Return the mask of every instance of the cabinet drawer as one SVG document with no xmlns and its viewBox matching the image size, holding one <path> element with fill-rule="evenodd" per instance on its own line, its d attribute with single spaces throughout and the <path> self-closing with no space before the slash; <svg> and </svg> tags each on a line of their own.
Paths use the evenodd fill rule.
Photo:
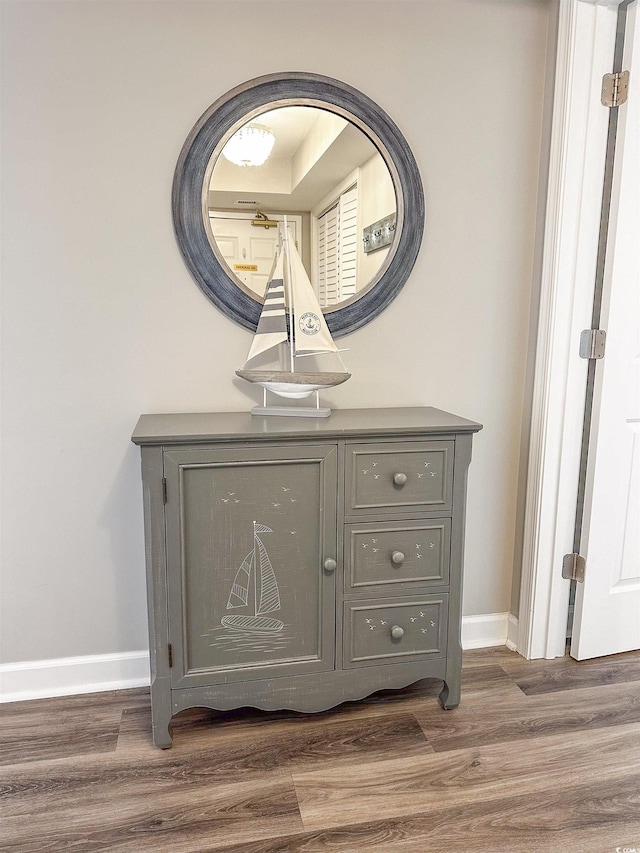
<svg viewBox="0 0 640 853">
<path fill-rule="evenodd" d="M 454 442 L 450 441 L 435 441 L 380 444 L 347 444 L 346 477 L 346 511 L 352 514 L 370 514 L 381 511 L 429 511 L 448 512 L 451 508 Z"/>
<path fill-rule="evenodd" d="M 346 526 L 344 543 L 345 593 L 385 591 L 395 588 L 402 589 L 414 585 L 448 585 L 449 577 L 451 519 L 435 519 L 427 521 L 409 521 L 351 524 Z"/>
<path fill-rule="evenodd" d="M 448 594 L 433 596 L 418 596 L 402 599 L 382 599 L 363 601 L 349 601 L 344 604 L 344 633 L 343 666 L 348 669 L 362 666 L 383 664 L 399 660 L 414 660 L 444 657 L 446 652 L 446 637 L 448 606 Z"/>
</svg>

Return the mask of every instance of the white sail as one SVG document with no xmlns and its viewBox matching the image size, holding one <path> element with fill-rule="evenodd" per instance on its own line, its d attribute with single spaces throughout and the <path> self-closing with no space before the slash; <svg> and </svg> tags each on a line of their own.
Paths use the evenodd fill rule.
<svg viewBox="0 0 640 853">
<path fill-rule="evenodd" d="M 285 307 L 285 297 L 283 271 L 283 253 L 278 251 L 276 257 L 265 295 L 264 305 L 260 316 L 255 335 L 246 362 L 264 352 L 280 344 L 288 341 Z"/>
<path fill-rule="evenodd" d="M 320 307 L 294 242 L 287 230 L 283 242 L 285 253 L 284 266 L 285 286 L 293 301 L 295 353 L 307 353 L 338 352 L 337 348 L 332 338 Z"/>
</svg>

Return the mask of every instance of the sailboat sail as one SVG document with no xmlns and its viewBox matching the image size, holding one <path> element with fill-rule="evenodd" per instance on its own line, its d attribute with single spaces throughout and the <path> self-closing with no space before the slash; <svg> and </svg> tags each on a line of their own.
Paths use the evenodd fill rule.
<svg viewBox="0 0 640 853">
<path fill-rule="evenodd" d="M 283 398 L 302 399 L 321 389 L 336 386 L 349 379 L 350 375 L 346 370 L 330 332 L 294 242 L 289 233 L 285 218 L 285 226 L 278 249 L 273 271 L 265 296 L 265 302 L 245 365 L 235 373 L 247 381 L 258 384 Z M 288 343 L 289 363 L 286 368 L 249 367 L 249 361 L 284 342 Z M 342 370 L 320 370 L 312 365 L 299 370 L 295 356 L 333 354 L 341 364 Z M 320 416 L 326 416 L 330 410 L 317 408 Z M 264 409 L 254 409 L 255 413 L 270 413 Z M 302 408 L 292 409 L 291 413 L 302 413 Z M 287 306 L 290 320 L 287 328 Z"/>
<path fill-rule="evenodd" d="M 227 609 L 243 606 L 247 604 L 251 574 L 255 557 L 255 550 L 252 550 L 245 558 L 237 572 L 232 586 L 227 605 Z"/>
<path fill-rule="evenodd" d="M 291 275 L 291 291 L 293 295 L 296 322 L 295 335 L 296 353 L 328 352 L 339 352 L 332 338 L 323 314 L 311 285 L 299 254 L 288 233 L 285 238 L 285 243 L 288 260 L 288 268 L 285 264 L 285 276 Z"/>
<path fill-rule="evenodd" d="M 265 296 L 264 306 L 260 316 L 256 332 L 246 361 L 248 361 L 260 354 L 280 344 L 288 341 L 285 307 L 285 293 L 283 273 L 283 260 L 282 253 L 278 251 Z"/>
<path fill-rule="evenodd" d="M 253 613 L 238 615 L 234 614 L 222 616 L 221 625 L 226 628 L 261 633 L 272 633 L 281 631 L 285 625 L 282 621 L 262 615 L 281 609 L 281 604 L 277 582 L 271 562 L 265 547 L 257 533 L 273 533 L 271 528 L 254 521 L 254 548 L 245 558 L 235 577 L 227 605 L 227 610 L 246 605 L 249 599 L 249 589 L 253 573 L 254 590 Z M 259 559 L 259 572 L 256 571 L 257 555 Z M 258 594 L 259 589 L 259 603 L 257 602 Z"/>
<path fill-rule="evenodd" d="M 257 544 L 260 561 L 260 594 L 259 603 L 256 611 L 256 615 L 272 612 L 280 609 L 280 597 L 277 583 L 273 568 L 267 552 L 260 538 L 256 535 L 255 539 Z"/>
</svg>

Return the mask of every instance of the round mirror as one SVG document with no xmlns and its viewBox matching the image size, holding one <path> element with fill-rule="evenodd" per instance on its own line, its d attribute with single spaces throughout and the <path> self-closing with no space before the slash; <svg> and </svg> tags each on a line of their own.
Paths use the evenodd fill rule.
<svg viewBox="0 0 640 853">
<path fill-rule="evenodd" d="M 208 298 L 241 326 L 255 330 L 280 228 L 285 216 L 333 336 L 340 336 L 363 326 L 384 309 L 402 287 L 414 263 L 421 240 L 424 216 L 422 187 L 417 167 L 406 141 L 386 113 L 364 95 L 339 81 L 302 72 L 261 77 L 233 90 L 211 106 L 194 127 L 181 152 L 173 183 L 173 216 L 178 243 L 191 273 Z"/>
</svg>

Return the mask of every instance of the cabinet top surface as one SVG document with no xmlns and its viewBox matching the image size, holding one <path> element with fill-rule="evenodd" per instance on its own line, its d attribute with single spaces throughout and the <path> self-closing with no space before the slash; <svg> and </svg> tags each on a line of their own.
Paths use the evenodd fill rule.
<svg viewBox="0 0 640 853">
<path fill-rule="evenodd" d="M 252 415 L 248 412 L 149 414 L 141 415 L 131 439 L 137 445 L 165 445 L 189 442 L 213 442 L 263 438 L 268 439 L 312 438 L 325 439 L 343 437 L 423 435 L 478 432 L 482 427 L 479 423 L 430 407 L 390 408 L 334 410 L 330 417 L 319 419 Z"/>
</svg>

